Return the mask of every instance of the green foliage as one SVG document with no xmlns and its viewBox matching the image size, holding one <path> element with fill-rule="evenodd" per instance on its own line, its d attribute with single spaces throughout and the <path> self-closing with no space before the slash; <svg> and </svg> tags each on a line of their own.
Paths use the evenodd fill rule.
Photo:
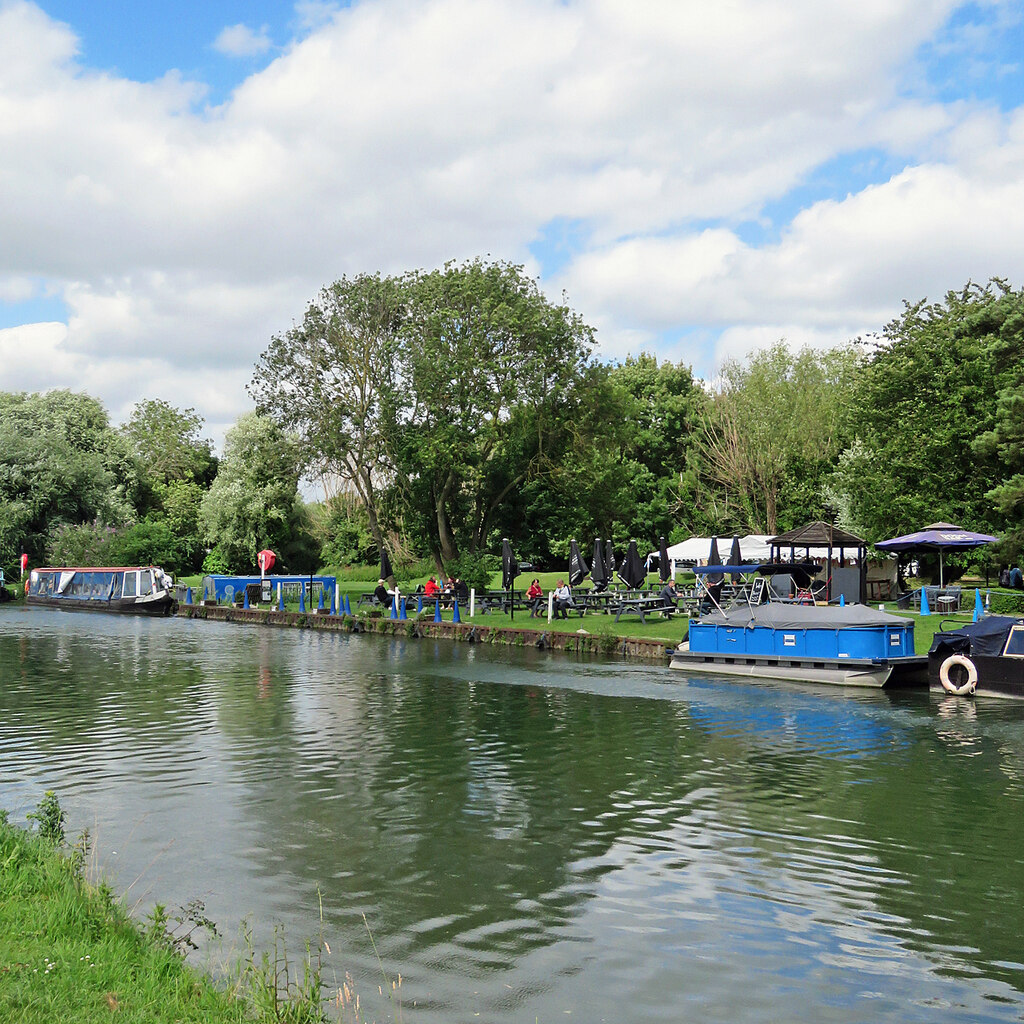
<svg viewBox="0 0 1024 1024">
<path fill-rule="evenodd" d="M 479 592 L 490 588 L 495 574 L 501 570 L 501 560 L 499 556 L 487 554 L 464 554 L 458 558 L 450 560 L 446 566 L 447 572 L 451 577 L 463 580 L 470 589 L 475 589 Z"/>
<path fill-rule="evenodd" d="M 888 324 L 855 382 L 852 418 L 854 440 L 841 458 L 833 486 L 848 514 L 844 524 L 870 538 L 894 537 L 942 519 L 968 528 L 995 527 L 991 492 L 1001 479 L 1009 452 L 999 453 L 998 396 L 1008 396 L 1021 376 L 1020 296 L 995 281 L 985 288 L 969 285 L 959 292 L 949 292 L 942 303 L 908 303 L 902 315 Z"/>
<path fill-rule="evenodd" d="M 62 526 L 96 522 L 117 526 L 131 521 L 140 490 L 140 475 L 124 439 L 110 428 L 105 410 L 96 399 L 62 390 L 44 394 L 0 393 L 0 534 L 0 566 L 13 567 L 22 551 L 28 553 L 33 564 L 41 564 L 52 531 Z"/>
<path fill-rule="evenodd" d="M 193 409 L 179 410 L 162 400 L 148 400 L 137 404 L 121 430 L 132 451 L 152 481 L 163 486 L 175 481 L 186 481 L 209 484 L 216 473 L 217 462 L 212 453 L 212 442 L 199 437 L 204 421 Z"/>
<path fill-rule="evenodd" d="M 65 840 L 65 826 L 66 816 L 54 791 L 47 790 L 38 805 L 36 810 L 28 814 L 28 819 L 37 822 L 37 831 L 40 838 L 55 845 L 62 845 Z"/>
<path fill-rule="evenodd" d="M 782 342 L 751 356 L 745 365 L 732 360 L 723 365 L 721 387 L 710 410 L 700 455 L 706 477 L 715 485 L 720 496 L 719 527 L 743 532 L 776 533 L 791 525 L 786 519 L 800 517 L 824 499 L 822 485 L 849 438 L 849 395 L 858 370 L 858 356 L 851 347 L 818 353 L 806 348 L 794 355 Z M 795 495 L 802 494 L 799 516 L 793 516 L 789 508 Z"/>
<path fill-rule="evenodd" d="M 297 571 L 313 570 L 317 563 L 304 507 L 297 491 L 300 461 L 296 438 L 282 432 L 270 418 L 251 413 L 241 417 L 226 436 L 224 456 L 214 483 L 203 498 L 199 515 L 200 526 L 206 542 L 217 549 L 231 572 L 253 571 L 258 550 L 269 548 L 277 554 L 282 568 Z"/>
</svg>

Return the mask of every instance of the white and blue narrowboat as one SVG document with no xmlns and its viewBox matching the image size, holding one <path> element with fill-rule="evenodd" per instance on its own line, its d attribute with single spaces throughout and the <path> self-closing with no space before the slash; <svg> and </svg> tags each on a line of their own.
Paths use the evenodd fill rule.
<svg viewBox="0 0 1024 1024">
<path fill-rule="evenodd" d="M 130 567 L 69 567 L 32 569 L 26 588 L 26 603 L 64 609 L 91 610 L 159 616 L 170 615 L 176 606 L 172 578 L 157 566 Z"/>
</svg>

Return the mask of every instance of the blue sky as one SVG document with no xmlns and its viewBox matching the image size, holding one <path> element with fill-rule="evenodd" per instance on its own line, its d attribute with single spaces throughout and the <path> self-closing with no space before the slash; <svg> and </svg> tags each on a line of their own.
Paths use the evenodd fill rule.
<svg viewBox="0 0 1024 1024">
<path fill-rule="evenodd" d="M 791 0 L 780 7 L 749 0 L 714 6 L 695 0 L 531 0 L 360 0 L 354 3 L 213 2 L 204 4 L 0 0 L 0 238 L 0 389 L 75 387 L 102 397 L 116 422 L 140 399 L 158 397 L 199 410 L 217 437 L 249 404 L 244 385 L 269 338 L 299 317 L 320 287 L 344 273 L 395 272 L 486 255 L 523 263 L 554 299 L 565 298 L 595 329 L 603 359 L 649 350 L 711 380 L 723 362 L 779 340 L 821 347 L 880 329 L 904 303 L 995 276 L 1024 285 L 1024 20 L 1021 1 L 892 0 L 888 5 Z"/>
</svg>

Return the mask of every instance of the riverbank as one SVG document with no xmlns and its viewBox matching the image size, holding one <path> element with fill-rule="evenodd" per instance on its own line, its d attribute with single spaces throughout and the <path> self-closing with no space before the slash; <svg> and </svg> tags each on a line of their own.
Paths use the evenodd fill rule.
<svg viewBox="0 0 1024 1024">
<path fill-rule="evenodd" d="M 477 620 L 457 623 L 447 620 L 436 622 L 429 618 L 394 619 L 370 616 L 337 616 L 312 612 L 303 613 L 265 609 L 246 609 L 223 605 L 179 605 L 177 615 L 187 618 L 322 630 L 332 632 L 367 632 L 413 639 L 440 638 L 471 643 L 496 644 L 521 647 L 529 646 L 585 654 L 613 654 L 664 661 L 685 633 L 687 621 L 684 616 L 675 621 L 658 623 L 661 633 L 676 632 L 680 637 L 664 636 L 639 637 L 612 631 L 613 621 L 602 621 L 600 631 L 591 632 L 587 627 L 593 621 L 587 619 L 561 620 L 562 629 L 545 624 L 528 626 L 482 624 Z M 492 618 L 510 621 L 509 617 L 494 614 Z"/>
<path fill-rule="evenodd" d="M 84 835 L 70 851 L 63 844 L 63 815 L 53 794 L 48 793 L 37 811 L 29 815 L 39 826 L 33 833 L 15 825 L 0 810 L 0 1002 L 4 1019 L 34 1024 L 70 1021 L 80 1024 L 114 1020 L 144 1024 L 252 1024 L 284 1020 L 313 1024 L 324 1021 L 316 979 L 316 1000 L 273 993 L 274 972 L 254 962 L 240 966 L 237 982 L 223 989 L 185 962 L 183 951 L 198 920 L 186 919 L 177 930 L 159 905 L 144 925 L 133 921 L 107 884 L 93 885 L 83 877 L 88 843 Z"/>
</svg>

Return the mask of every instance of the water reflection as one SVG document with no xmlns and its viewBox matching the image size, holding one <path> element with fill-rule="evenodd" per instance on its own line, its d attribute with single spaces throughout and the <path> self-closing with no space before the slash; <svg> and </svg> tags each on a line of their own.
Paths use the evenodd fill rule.
<svg viewBox="0 0 1024 1024">
<path fill-rule="evenodd" d="M 319 886 L 336 977 L 354 974 L 370 1019 L 394 1015 L 386 1001 L 374 1001 L 380 970 L 403 975 L 403 1020 L 555 1018 L 759 1020 L 800 1015 L 815 1019 L 1018 1020 L 1024 1006 L 1016 908 L 1024 895 L 1024 871 L 1015 833 L 1023 804 L 1024 707 L 948 703 L 922 694 L 897 696 L 697 679 L 654 666 L 428 641 L 314 635 L 180 620 L 152 621 L 22 610 L 0 611 L 0 756 L 4 807 L 23 814 L 47 787 L 58 790 L 76 825 L 98 829 L 103 867 L 134 895 L 179 904 L 199 895 L 228 931 L 250 913 L 265 933 L 280 919 L 296 939 L 316 932 Z"/>
</svg>

